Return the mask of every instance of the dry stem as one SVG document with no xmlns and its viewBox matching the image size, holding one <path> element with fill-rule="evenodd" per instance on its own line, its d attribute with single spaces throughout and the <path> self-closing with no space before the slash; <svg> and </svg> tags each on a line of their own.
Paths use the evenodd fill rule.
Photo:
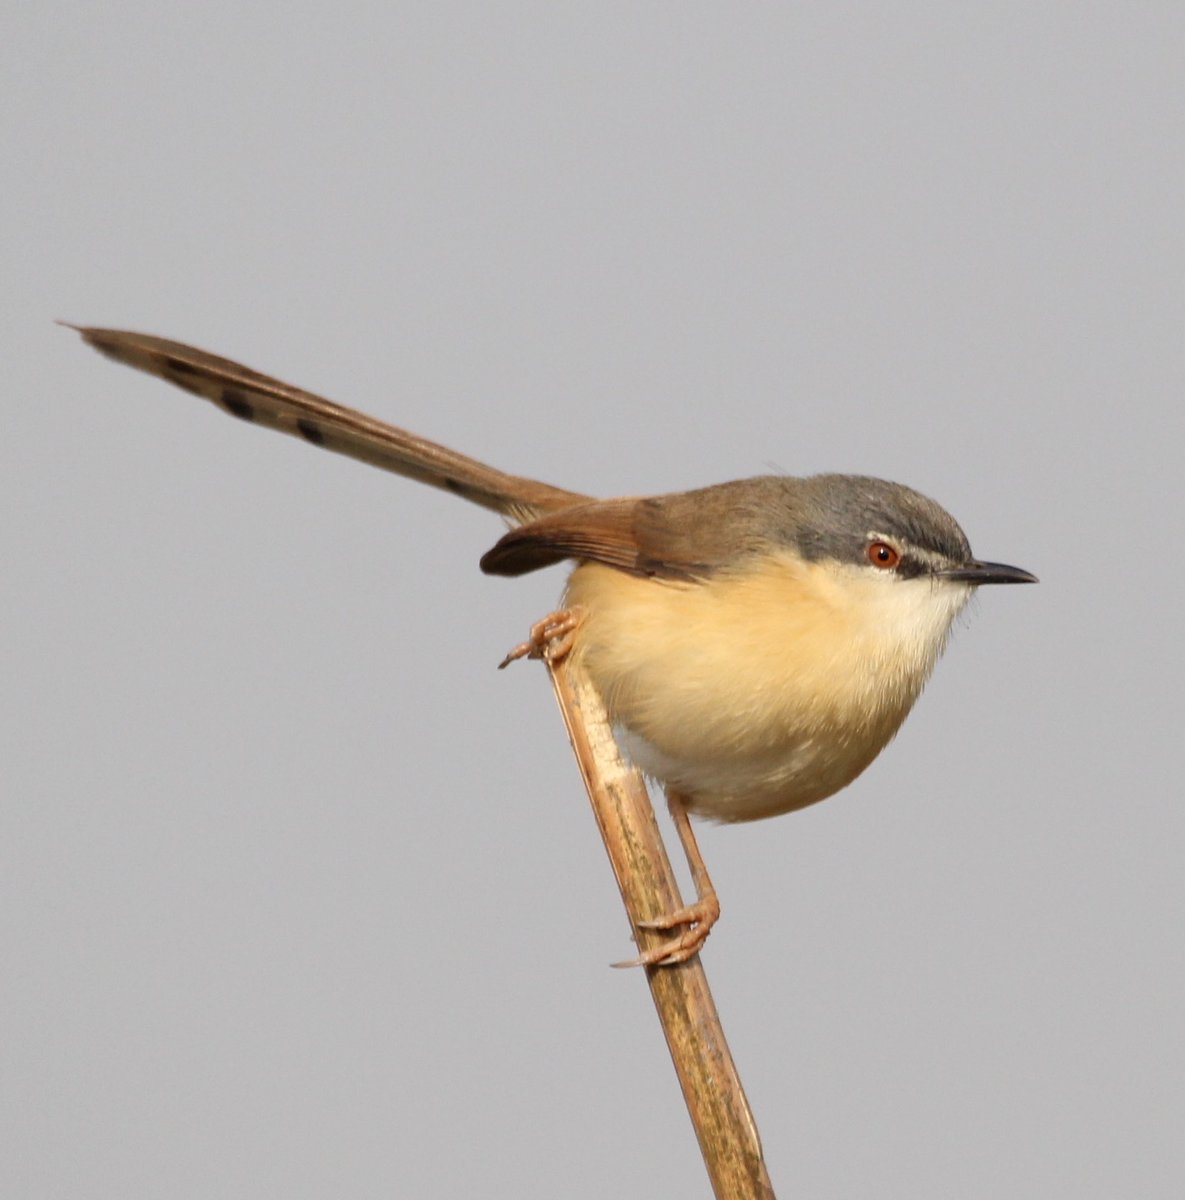
<svg viewBox="0 0 1185 1200">
<path fill-rule="evenodd" d="M 759 1135 L 728 1047 L 698 954 L 684 964 L 646 968 L 647 978 L 717 1200 L 773 1200 L 772 1187 L 764 1164 Z M 667 934 L 640 928 L 639 922 L 660 916 L 683 905 L 642 777 L 623 763 L 601 700 L 583 672 L 566 657 L 553 662 L 545 656 L 557 697 L 639 948 L 643 950 L 666 939 Z"/>
</svg>

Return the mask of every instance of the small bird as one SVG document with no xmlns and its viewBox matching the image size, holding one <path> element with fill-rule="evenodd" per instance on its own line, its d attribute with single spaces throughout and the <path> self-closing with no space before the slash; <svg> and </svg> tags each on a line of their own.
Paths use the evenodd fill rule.
<svg viewBox="0 0 1185 1200">
<path fill-rule="evenodd" d="M 602 500 L 496 470 L 474 459 L 215 355 L 161 337 L 71 325 L 100 352 L 211 401 L 227 413 L 446 490 L 503 515 L 513 526 L 480 560 L 484 573 L 513 576 L 572 559 L 563 612 L 547 624 L 545 636 L 560 634 L 601 695 L 626 754 L 644 773 L 662 784 L 696 884 L 697 901 L 648 924 L 681 932 L 632 962 L 648 966 L 680 963 L 698 952 L 719 914 L 719 903 L 686 814 L 732 823 L 773 816 L 819 802 L 852 782 L 892 738 L 915 702 L 948 640 L 952 622 L 980 585 L 1037 582 L 1022 568 L 975 559 L 961 527 L 939 504 L 903 485 L 861 475 L 765 476 L 667 495 Z M 510 656 L 540 649 L 536 640 Z"/>
</svg>

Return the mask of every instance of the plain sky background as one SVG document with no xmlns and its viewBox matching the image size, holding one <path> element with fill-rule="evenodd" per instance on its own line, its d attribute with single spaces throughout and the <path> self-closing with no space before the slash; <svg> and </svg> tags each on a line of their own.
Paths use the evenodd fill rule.
<svg viewBox="0 0 1185 1200">
<path fill-rule="evenodd" d="M 978 554 L 1035 570 L 1041 586 L 984 591 L 900 737 L 851 789 L 797 816 L 701 833 L 725 910 L 704 958 L 781 1195 L 808 1197 L 1178 1197 L 1185 1193 L 1185 973 L 1181 737 L 1185 273 L 1185 10 L 1178 4 L 262 4 L 58 3 L 4 4 L 0 298 L 3 367 L 0 945 L 0 1195 L 14 1197 L 697 1196 L 708 1187 L 642 976 L 607 968 L 631 951 L 628 927 L 541 668 L 494 664 L 559 597 L 559 570 L 517 581 L 483 578 L 475 564 L 501 527 L 481 509 L 219 415 L 205 403 L 99 358 L 53 318 L 159 332 L 221 353 L 524 473 L 597 494 L 663 492 L 768 471 L 850 470 L 898 478 L 936 497 L 961 520 Z"/>
</svg>

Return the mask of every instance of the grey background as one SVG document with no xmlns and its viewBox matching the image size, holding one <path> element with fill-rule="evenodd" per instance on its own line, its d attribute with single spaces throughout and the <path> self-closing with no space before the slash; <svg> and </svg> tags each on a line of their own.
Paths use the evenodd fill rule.
<svg viewBox="0 0 1185 1200">
<path fill-rule="evenodd" d="M 2 1195 L 14 1197 L 684 1196 L 707 1186 L 642 978 L 606 968 L 631 950 L 624 916 L 541 669 L 493 664 L 559 596 L 559 571 L 514 582 L 483 578 L 475 564 L 500 527 L 480 509 L 225 418 L 183 394 L 98 359 L 52 318 L 158 331 L 231 356 L 519 471 L 601 494 L 670 490 L 766 471 L 856 470 L 900 479 L 936 496 L 961 519 L 978 553 L 1036 570 L 1041 586 L 984 593 L 901 736 L 849 791 L 801 815 L 702 834 L 725 910 L 705 958 L 781 1194 L 819 1197 L 1180 1196 L 1185 1185 L 1180 754 L 1184 15 L 1164 5 L 159 5 L 5 5 L 3 133 L 2 748 Z"/>
</svg>

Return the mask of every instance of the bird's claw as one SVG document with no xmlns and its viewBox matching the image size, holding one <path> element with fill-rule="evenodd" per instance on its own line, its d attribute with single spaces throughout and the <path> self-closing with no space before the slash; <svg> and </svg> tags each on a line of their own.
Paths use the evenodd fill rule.
<svg viewBox="0 0 1185 1200">
<path fill-rule="evenodd" d="M 688 926 L 681 933 L 640 954 L 635 959 L 611 964 L 619 968 L 675 965 L 687 961 L 699 952 L 720 915 L 719 901 L 714 890 L 703 894 L 695 903 L 687 905 L 661 917 L 637 922 L 639 928 L 655 930 L 668 930 L 680 925 Z"/>
<path fill-rule="evenodd" d="M 550 663 L 560 662 L 571 650 L 583 615 L 579 609 L 555 611 L 533 625 L 528 639 L 513 648 L 498 665 L 500 670 L 514 662 L 525 657 L 544 660 Z"/>
</svg>

